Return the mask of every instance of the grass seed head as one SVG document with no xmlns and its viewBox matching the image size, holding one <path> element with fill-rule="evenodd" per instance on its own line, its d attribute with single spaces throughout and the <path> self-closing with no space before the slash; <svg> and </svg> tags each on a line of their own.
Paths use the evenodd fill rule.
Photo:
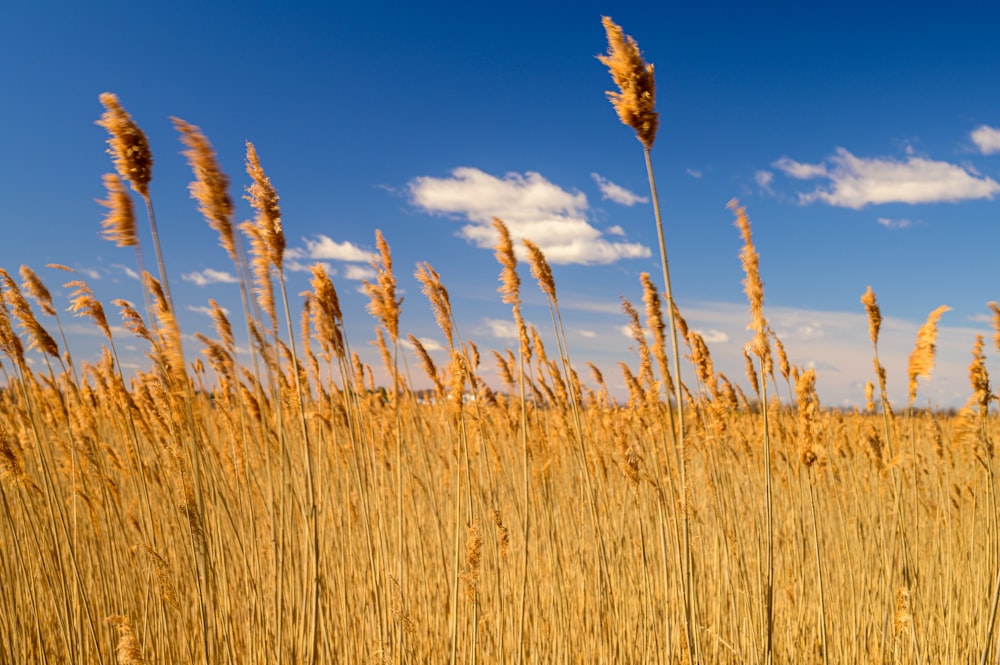
<svg viewBox="0 0 1000 665">
<path fill-rule="evenodd" d="M 147 197 L 149 184 L 151 180 L 153 159 L 146 136 L 120 104 L 117 96 L 111 93 L 102 93 L 99 98 L 106 111 L 96 123 L 107 130 L 110 135 L 108 152 L 112 157 L 116 170 L 121 177 L 129 181 L 133 189 L 143 197 Z"/>
<path fill-rule="evenodd" d="M 598 55 L 598 60 L 608 68 L 614 82 L 619 87 L 619 92 L 608 91 L 607 95 L 623 124 L 629 126 L 635 130 L 637 137 L 647 150 L 652 148 L 656 137 L 658 126 L 658 114 L 655 110 L 655 81 L 653 65 L 645 62 L 636 42 L 632 37 L 625 35 L 621 27 L 614 23 L 610 17 L 604 16 L 602 20 L 608 42 L 608 55 Z"/>
</svg>

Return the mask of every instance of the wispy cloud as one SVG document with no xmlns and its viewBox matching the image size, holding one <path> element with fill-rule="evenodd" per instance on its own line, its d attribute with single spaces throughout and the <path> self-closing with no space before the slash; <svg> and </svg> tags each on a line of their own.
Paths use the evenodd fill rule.
<svg viewBox="0 0 1000 665">
<path fill-rule="evenodd" d="M 607 199 L 624 206 L 630 207 L 638 203 L 649 203 L 649 198 L 635 194 L 635 193 L 619 185 L 608 180 L 597 173 L 592 173 L 591 175 L 602 194 L 602 198 Z"/>
<path fill-rule="evenodd" d="M 703 171 L 696 169 L 690 168 L 686 168 L 685 171 L 688 175 L 695 179 L 699 179 L 703 177 Z"/>
<path fill-rule="evenodd" d="M 586 196 L 582 193 L 572 193 L 550 182 L 538 173 L 509 173 L 500 178 L 471 167 L 461 167 L 453 170 L 450 177 L 438 178 L 426 176 L 413 179 L 408 185 L 411 203 L 425 212 L 457 217 L 469 221 L 459 230 L 459 235 L 482 249 L 493 249 L 497 236 L 492 226 L 493 216 L 503 219 L 515 240 L 519 255 L 524 256 L 520 239 L 527 238 L 538 244 L 551 264 L 609 264 L 625 258 L 648 258 L 651 254 L 649 247 L 636 243 L 610 241 L 586 219 L 589 208 Z"/>
<path fill-rule="evenodd" d="M 362 249 L 349 241 L 337 242 L 325 235 L 320 234 L 313 238 L 304 238 L 305 247 L 301 248 L 290 248 L 285 254 L 291 259 L 304 259 L 335 260 L 349 262 L 367 263 L 374 258 L 373 254 Z"/>
<path fill-rule="evenodd" d="M 880 217 L 876 221 L 883 227 L 893 230 L 898 230 L 910 228 L 915 223 L 909 219 L 895 219 Z"/>
<path fill-rule="evenodd" d="M 120 264 L 112 264 L 112 267 L 120 270 L 128 277 L 132 279 L 139 280 L 140 276 L 137 271 L 130 267 L 126 265 Z"/>
<path fill-rule="evenodd" d="M 903 161 L 885 157 L 873 158 L 858 158 L 845 149 L 839 148 L 824 163 L 816 164 L 801 163 L 784 156 L 772 165 L 790 177 L 802 180 L 820 179 L 829 181 L 828 186 L 821 186 L 809 192 L 799 194 L 800 204 L 820 202 L 833 206 L 859 209 L 869 204 L 954 202 L 973 199 L 991 199 L 1000 192 L 1000 183 L 958 165 L 910 155 Z"/>
<path fill-rule="evenodd" d="M 773 194 L 772 184 L 773 182 L 774 176 L 773 172 L 762 170 L 757 170 L 754 176 L 755 181 L 761 190 L 769 194 Z"/>
<path fill-rule="evenodd" d="M 374 279 L 377 275 L 376 271 L 368 265 L 349 264 L 345 266 L 343 275 L 345 279 L 359 281 Z"/>
<path fill-rule="evenodd" d="M 199 306 L 189 305 L 185 308 L 189 311 L 203 314 L 207 316 L 212 316 L 213 311 L 211 307 L 205 306 Z M 229 308 L 221 307 L 222 312 L 228 317 L 230 313 Z"/>
<path fill-rule="evenodd" d="M 227 272 L 209 268 L 199 272 L 186 273 L 181 275 L 182 280 L 193 283 L 198 286 L 204 286 L 214 283 L 237 283 L 237 278 L 233 275 Z"/>
<path fill-rule="evenodd" d="M 729 335 L 725 332 L 713 329 L 707 330 L 699 330 L 697 331 L 702 337 L 706 344 L 722 344 L 727 343 L 730 339 Z"/>
<path fill-rule="evenodd" d="M 417 337 L 417 339 L 427 352 L 445 351 L 444 347 L 436 339 L 425 337 Z M 412 350 L 416 347 L 407 339 L 400 339 L 400 344 Z"/>
<path fill-rule="evenodd" d="M 498 319 L 494 319 L 486 318 L 483 322 L 487 332 L 495 338 L 500 339 L 518 339 L 518 331 L 516 326 L 513 321 Z"/>
<path fill-rule="evenodd" d="M 970 138 L 982 154 L 988 155 L 1000 152 L 1000 128 L 996 128 L 982 125 L 970 133 Z"/>
<path fill-rule="evenodd" d="M 284 270 L 291 272 L 311 272 L 313 266 L 318 263 L 323 265 L 326 270 L 328 275 L 332 277 L 337 274 L 336 269 L 332 268 L 329 263 L 322 261 L 317 261 L 305 262 L 294 259 L 286 259 L 283 264 Z"/>
</svg>

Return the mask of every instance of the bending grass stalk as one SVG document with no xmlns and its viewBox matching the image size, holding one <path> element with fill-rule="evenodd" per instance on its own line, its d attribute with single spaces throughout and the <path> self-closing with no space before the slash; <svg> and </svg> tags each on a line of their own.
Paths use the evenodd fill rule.
<svg viewBox="0 0 1000 665">
<path fill-rule="evenodd" d="M 692 662 L 697 663 L 699 650 L 694 630 L 694 589 L 692 569 L 692 555 L 690 545 L 690 515 L 688 506 L 689 484 L 687 479 L 689 455 L 685 434 L 685 417 L 679 347 L 677 336 L 676 308 L 673 296 L 662 219 L 649 147 L 644 147 L 644 155 L 656 225 L 668 311 L 674 372 L 674 398 L 677 415 L 676 420 L 676 449 L 679 453 L 678 467 L 680 475 L 680 485 L 682 521 L 682 548 L 683 560 L 682 571 L 684 587 L 685 633 L 691 656 Z M 668 411 L 673 425 L 674 409 L 669 408 L 668 396 Z"/>
<path fill-rule="evenodd" d="M 634 39 L 625 35 L 621 27 L 606 16 L 602 18 L 609 46 L 607 55 L 598 56 L 599 61 L 606 65 L 620 92 L 606 93 L 621 121 L 635 131 L 637 139 L 643 144 L 645 161 L 655 216 L 667 304 L 670 309 L 670 324 L 675 377 L 675 398 L 677 414 L 676 454 L 679 454 L 680 494 L 682 517 L 682 573 L 684 580 L 684 616 L 686 642 L 691 662 L 697 663 L 699 650 L 694 631 L 694 594 L 690 545 L 690 531 L 687 472 L 688 452 L 685 439 L 683 394 L 674 307 L 662 221 L 650 155 L 658 129 L 658 114 L 655 110 L 655 81 L 653 65 L 645 62 Z"/>
</svg>

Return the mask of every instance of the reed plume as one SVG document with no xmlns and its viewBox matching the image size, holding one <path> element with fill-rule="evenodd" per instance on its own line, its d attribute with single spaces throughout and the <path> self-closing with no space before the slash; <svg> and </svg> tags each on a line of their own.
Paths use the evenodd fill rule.
<svg viewBox="0 0 1000 665">
<path fill-rule="evenodd" d="M 278 194 L 261 166 L 255 147 L 252 143 L 246 142 L 246 169 L 253 182 L 247 189 L 244 197 L 257 212 L 256 225 L 267 249 L 268 260 L 280 273 L 283 269 L 283 260 L 286 243 L 282 225 Z"/>
<path fill-rule="evenodd" d="M 397 282 L 393 274 L 391 250 L 381 231 L 376 229 L 376 244 L 378 251 L 378 258 L 372 259 L 371 264 L 378 274 L 374 283 L 366 280 L 363 282 L 370 299 L 367 310 L 384 325 L 392 341 L 398 340 L 400 307 L 403 299 L 396 297 Z"/>
<path fill-rule="evenodd" d="M 916 345 L 910 356 L 908 366 L 908 403 L 912 406 L 916 397 L 919 378 L 929 378 L 934 365 L 937 333 L 937 325 L 943 313 L 950 311 L 950 307 L 942 305 L 931 312 L 925 322 L 918 331 Z"/>
<path fill-rule="evenodd" d="M 239 263 L 237 253 L 233 226 L 234 204 L 228 192 L 229 178 L 219 167 L 216 154 L 211 144 L 198 127 L 176 117 L 171 117 L 172 122 L 180 135 L 180 139 L 187 149 L 182 153 L 187 159 L 195 177 L 189 186 L 190 196 L 199 203 L 199 209 L 212 229 L 219 234 L 220 244 L 234 262 Z"/>
<path fill-rule="evenodd" d="M 632 128 L 646 149 L 652 149 L 658 129 L 658 114 L 655 110 L 655 82 L 653 65 L 645 62 L 636 42 L 632 37 L 625 35 L 622 28 L 613 22 L 610 17 L 604 16 L 602 20 L 609 46 L 607 55 L 598 55 L 598 60 L 608 67 L 612 79 L 619 88 L 618 92 L 610 91 L 606 93 L 623 124 Z"/>
<path fill-rule="evenodd" d="M 869 330 L 869 334 L 873 345 L 877 345 L 878 338 L 882 320 L 881 313 L 876 301 L 876 297 L 870 285 L 860 299 L 865 307 L 868 316 Z"/>
<path fill-rule="evenodd" d="M 119 247 L 134 247 L 138 245 L 138 240 L 133 202 L 124 187 L 119 177 L 113 174 L 106 174 L 102 177 L 109 196 L 106 200 L 98 200 L 99 204 L 109 209 L 102 223 L 102 237 L 114 243 Z"/>
<path fill-rule="evenodd" d="M 111 93 L 103 93 L 98 97 L 106 109 L 97 124 L 107 130 L 110 135 L 108 152 L 112 157 L 113 162 L 119 175 L 130 182 L 133 189 L 144 198 L 149 195 L 149 186 L 152 176 L 153 159 L 146 135 L 136 124 L 121 105 L 117 96 Z"/>
</svg>

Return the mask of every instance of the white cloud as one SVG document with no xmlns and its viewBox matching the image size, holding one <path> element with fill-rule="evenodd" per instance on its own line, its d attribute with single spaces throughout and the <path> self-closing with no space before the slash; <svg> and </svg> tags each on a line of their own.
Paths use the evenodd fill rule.
<svg viewBox="0 0 1000 665">
<path fill-rule="evenodd" d="M 417 337 L 417 339 L 427 352 L 443 351 L 444 347 L 435 339 L 426 337 Z M 400 339 L 400 344 L 408 348 L 413 349 L 414 347 L 412 343 L 407 339 Z"/>
<path fill-rule="evenodd" d="M 1000 152 L 1000 129 L 983 125 L 971 132 L 970 137 L 981 153 L 986 155 L 993 154 Z"/>
<path fill-rule="evenodd" d="M 765 192 L 769 194 L 773 194 L 772 186 L 774 175 L 772 172 L 764 170 L 758 170 L 755 174 L 754 179 L 758 186 Z"/>
<path fill-rule="evenodd" d="M 790 177 L 798 179 L 810 179 L 827 176 L 827 170 L 825 165 L 821 164 L 807 164 L 798 162 L 787 157 L 783 157 L 773 163 L 774 167 L 780 170 Z"/>
<path fill-rule="evenodd" d="M 211 316 L 213 311 L 211 307 L 205 306 L 197 306 L 189 305 L 185 308 L 190 311 L 203 314 L 207 316 Z M 227 308 L 223 307 L 221 309 L 223 313 L 228 317 L 231 311 Z"/>
<path fill-rule="evenodd" d="M 728 342 L 730 338 L 727 333 L 714 329 L 710 329 L 706 331 L 699 330 L 697 331 L 702 337 L 706 344 L 719 344 Z"/>
<path fill-rule="evenodd" d="M 606 229 L 605 232 L 610 235 L 622 236 L 623 238 L 626 234 L 624 228 L 619 225 L 615 225 Z"/>
<path fill-rule="evenodd" d="M 116 268 L 120 270 L 128 277 L 132 279 L 139 280 L 141 276 L 135 270 L 128 266 L 121 264 L 112 264 L 112 267 Z"/>
<path fill-rule="evenodd" d="M 298 259 L 323 259 L 367 263 L 374 258 L 373 254 L 362 249 L 348 241 L 338 243 L 327 236 L 320 234 L 313 239 L 304 238 L 305 248 L 290 248 L 286 254 L 289 258 Z"/>
<path fill-rule="evenodd" d="M 623 187 L 606 179 L 597 173 L 592 173 L 591 175 L 602 194 L 602 198 L 607 199 L 624 206 L 630 207 L 638 203 L 649 203 L 649 198 L 638 195 Z"/>
<path fill-rule="evenodd" d="M 618 328 L 619 332 L 625 337 L 631 340 L 635 339 L 633 336 L 631 326 L 627 325 L 619 325 Z M 651 331 L 647 328 L 643 327 L 642 330 L 643 334 L 647 341 L 651 341 L 653 339 Z"/>
<path fill-rule="evenodd" d="M 453 170 L 449 178 L 437 178 L 426 176 L 413 179 L 408 185 L 411 203 L 427 212 L 459 217 L 469 221 L 458 234 L 479 248 L 492 249 L 496 241 L 496 234 L 491 222 L 494 216 L 503 219 L 515 241 L 519 256 L 525 256 L 519 240 L 527 238 L 538 244 L 551 264 L 609 264 L 625 258 L 648 258 L 652 251 L 642 244 L 610 241 L 587 220 L 588 202 L 584 193 L 571 193 L 550 182 L 538 173 L 530 172 L 524 174 L 510 173 L 500 178 L 471 167 L 461 167 Z"/>
<path fill-rule="evenodd" d="M 685 169 L 687 174 L 693 178 L 698 179 L 703 178 L 703 172 L 700 170 L 689 168 Z"/>
<path fill-rule="evenodd" d="M 82 268 L 78 271 L 91 280 L 100 280 L 102 277 L 101 273 L 95 269 L 86 268 Z"/>
<path fill-rule="evenodd" d="M 971 199 L 991 199 L 1000 192 L 1000 183 L 954 164 L 911 156 L 904 161 L 887 158 L 860 158 L 839 147 L 828 160 L 829 164 L 802 164 L 784 156 L 773 165 L 794 179 L 827 179 L 830 183 L 828 187 L 817 187 L 813 192 L 799 193 L 799 201 L 803 204 L 822 202 L 832 206 L 859 209 L 869 204 L 954 202 Z"/>
<path fill-rule="evenodd" d="M 497 319 L 490 319 L 488 318 L 483 320 L 487 330 L 493 337 L 500 339 L 518 339 L 518 334 L 517 325 L 512 321 Z"/>
<path fill-rule="evenodd" d="M 878 217 L 877 222 L 884 227 L 890 229 L 905 229 L 910 228 L 913 224 L 912 220 L 906 219 L 894 219 L 882 217 Z"/>
<path fill-rule="evenodd" d="M 283 262 L 283 266 L 286 271 L 293 272 L 311 272 L 313 266 L 317 263 L 321 263 L 326 270 L 328 275 L 332 277 L 337 274 L 335 269 L 334 269 L 327 263 L 323 262 L 310 262 L 308 263 L 292 259 L 291 261 L 287 259 Z"/>
<path fill-rule="evenodd" d="M 588 339 L 597 337 L 597 333 L 594 331 L 586 329 L 576 329 L 576 333 L 581 336 Z"/>
<path fill-rule="evenodd" d="M 182 280 L 193 283 L 198 286 L 205 286 L 212 283 L 237 283 L 237 278 L 228 272 L 216 270 L 209 268 L 199 272 L 186 273 L 181 275 Z"/>
<path fill-rule="evenodd" d="M 353 264 L 347 264 L 344 269 L 344 278 L 350 280 L 361 281 L 374 279 L 377 275 L 376 271 L 369 266 Z"/>
</svg>

